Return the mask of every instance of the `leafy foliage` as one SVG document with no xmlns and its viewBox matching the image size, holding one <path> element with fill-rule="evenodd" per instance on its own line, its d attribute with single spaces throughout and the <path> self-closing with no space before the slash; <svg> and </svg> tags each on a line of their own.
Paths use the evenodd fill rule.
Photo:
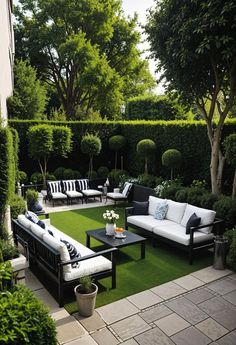
<svg viewBox="0 0 236 345">
<path fill-rule="evenodd" d="M 17 22 L 15 26 L 16 48 L 18 56 L 29 58 L 32 65 L 36 67 L 40 76 L 50 87 L 56 95 L 56 102 L 63 107 L 68 119 L 81 119 L 81 113 L 88 115 L 95 110 L 99 110 L 103 116 L 120 116 L 120 107 L 125 97 L 140 94 L 154 86 L 154 82 L 148 70 L 148 63 L 141 60 L 141 53 L 136 46 L 140 38 L 138 33 L 135 29 L 137 21 L 135 17 L 127 20 L 122 13 L 120 0 L 89 1 L 85 0 L 76 1 L 72 0 L 44 0 L 40 1 L 28 0 L 18 0 L 22 7 L 18 6 L 15 12 Z"/>
<path fill-rule="evenodd" d="M 24 213 L 26 209 L 26 204 L 24 199 L 20 196 L 16 194 L 14 194 L 11 198 L 10 200 L 11 216 L 12 219 L 16 219 L 18 215 Z"/>
<path fill-rule="evenodd" d="M 152 157 L 154 154 L 156 150 L 156 145 L 154 141 L 150 139 L 141 139 L 137 144 L 137 153 L 142 157 L 144 157 L 145 161 L 145 167 L 144 174 L 148 174 L 148 168 L 147 164 L 148 158 Z"/>
<path fill-rule="evenodd" d="M 91 173 L 92 175 L 93 167 L 93 157 L 94 155 L 98 155 L 100 153 L 102 146 L 101 139 L 97 136 L 89 133 L 84 136 L 83 137 L 81 141 L 81 151 L 85 154 L 89 155 L 90 159 L 89 165 L 88 178 L 90 178 Z"/>
<path fill-rule="evenodd" d="M 225 154 L 226 161 L 232 166 L 235 168 L 233 185 L 232 192 L 232 197 L 236 198 L 236 133 L 234 133 L 230 135 L 224 140 L 224 145 L 226 153 Z"/>
<path fill-rule="evenodd" d="M 173 101 L 166 96 L 144 95 L 146 96 L 140 96 L 129 99 L 127 103 L 126 118 L 130 120 L 138 119 L 145 120 L 164 120 L 169 121 L 167 120 L 183 119 L 183 120 L 187 118 L 186 111 L 185 113 L 184 108 L 178 105 L 177 101 Z"/>
<path fill-rule="evenodd" d="M 117 163 L 118 151 L 122 150 L 125 147 L 126 143 L 126 138 L 124 136 L 120 135 L 116 135 L 109 138 L 109 148 L 114 151 L 115 151 L 115 171 L 117 167 Z"/>
<path fill-rule="evenodd" d="M 0 343 L 12 345 L 16 344 L 20 344 L 24 345 L 29 344 L 42 345 L 46 344 L 55 345 L 57 344 L 56 335 L 56 330 L 55 321 L 50 317 L 47 309 L 34 295 L 27 287 L 20 285 L 17 285 L 10 291 L 0 294 L 0 317 L 1 321 L 0 326 Z"/>
<path fill-rule="evenodd" d="M 190 105 L 194 103 L 199 108 L 207 126 L 208 139 L 211 147 L 211 160 L 210 167 L 212 190 L 214 194 L 220 194 L 224 162 L 220 144 L 223 126 L 226 118 L 235 101 L 236 80 L 235 76 L 236 64 L 236 43 L 235 38 L 236 32 L 235 19 L 236 3 L 232 1 L 217 0 L 213 1 L 191 0 L 176 1 L 172 0 L 160 0 L 154 10 L 150 11 L 146 31 L 151 45 L 152 55 L 156 59 L 158 71 L 162 72 L 162 76 L 169 91 L 175 90 L 180 96 L 184 103 Z M 216 107 L 219 115 L 216 117 Z"/>
<path fill-rule="evenodd" d="M 236 270 L 236 229 L 234 226 L 234 228 L 225 232 L 224 235 L 228 241 L 228 252 L 226 257 L 226 261 L 230 268 L 232 268 L 235 272 Z"/>
<path fill-rule="evenodd" d="M 166 166 L 171 169 L 171 180 L 173 177 L 173 171 L 174 169 L 178 169 L 180 167 L 182 160 L 182 155 L 180 151 L 175 149 L 169 149 L 165 151 L 162 156 L 162 163 L 165 167 Z"/>
<path fill-rule="evenodd" d="M 46 90 L 42 84 L 37 78 L 35 69 L 29 65 L 29 62 L 20 60 L 15 63 L 14 68 L 14 85 L 13 96 L 8 97 L 7 103 L 9 118 L 28 119 L 38 119 L 45 118 L 43 114 L 46 104 Z"/>
<path fill-rule="evenodd" d="M 222 196 L 214 203 L 213 208 L 216 212 L 218 218 L 223 219 L 224 219 L 226 228 L 227 228 L 231 229 L 236 223 L 236 200 L 231 198 L 227 196 Z"/>
</svg>

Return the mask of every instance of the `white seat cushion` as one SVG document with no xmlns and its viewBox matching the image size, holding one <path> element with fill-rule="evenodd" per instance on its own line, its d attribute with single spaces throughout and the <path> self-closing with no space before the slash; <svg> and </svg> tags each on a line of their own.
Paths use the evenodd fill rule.
<svg viewBox="0 0 236 345">
<path fill-rule="evenodd" d="M 190 243 L 190 236 L 188 233 L 186 236 L 186 228 L 182 226 L 179 224 L 172 222 L 172 224 L 167 226 L 165 225 L 160 225 L 157 227 L 153 228 L 153 233 L 174 241 L 183 245 L 188 246 Z M 214 236 L 213 234 L 206 234 L 202 232 L 198 231 L 194 231 L 194 244 L 203 242 L 207 240 L 211 240 L 215 237 Z"/>
<path fill-rule="evenodd" d="M 79 192 L 75 191 L 65 191 L 65 193 L 68 197 L 72 198 L 76 198 L 83 197 L 83 194 Z"/>
<path fill-rule="evenodd" d="M 73 268 L 68 272 L 64 272 L 64 278 L 67 282 L 68 281 L 85 276 L 89 275 L 106 270 L 112 269 L 112 265 L 111 261 L 102 256 L 99 256 L 94 258 L 83 261 L 81 261 L 78 268 Z M 66 240 L 74 245 L 79 253 L 83 256 L 90 255 L 94 253 L 93 251 L 82 244 L 73 239 L 56 228 L 52 226 L 49 228 L 52 230 L 56 237 Z"/>
<path fill-rule="evenodd" d="M 54 192 L 56 193 L 52 193 L 52 198 L 55 199 L 67 199 L 67 195 L 63 194 L 65 193 L 58 192 Z"/>
<path fill-rule="evenodd" d="M 154 216 L 157 206 L 160 203 L 162 203 L 166 200 L 164 199 L 158 198 L 153 196 L 149 196 L 149 201 L 148 214 Z"/>
<path fill-rule="evenodd" d="M 31 227 L 30 229 L 32 222 L 30 220 L 25 217 L 25 215 L 21 214 L 17 217 L 18 222 L 28 229 L 31 230 Z"/>
<path fill-rule="evenodd" d="M 168 209 L 166 215 L 166 219 L 167 219 L 180 224 L 184 214 L 187 204 L 188 203 L 181 203 L 173 201 L 168 199 L 167 201 L 168 207 Z"/>
<path fill-rule="evenodd" d="M 153 217 L 154 216 L 148 215 L 139 215 L 135 216 L 136 215 L 127 217 L 127 221 L 131 224 L 135 225 L 144 229 L 152 232 L 154 228 L 160 224 L 167 227 L 168 226 L 172 223 L 172 222 L 165 219 L 163 220 L 158 220 Z"/>
<path fill-rule="evenodd" d="M 43 241 L 49 245 L 51 247 L 57 250 L 60 254 L 60 258 L 62 262 L 68 261 L 70 260 L 70 256 L 66 246 L 65 244 L 56 238 L 51 235 L 47 232 L 43 234 Z M 67 265 L 63 266 L 63 273 L 70 273 L 72 269 L 71 263 Z"/>
<path fill-rule="evenodd" d="M 126 199 L 126 195 L 125 197 L 122 193 L 109 192 L 108 194 L 107 192 L 107 197 L 109 197 L 113 199 Z"/>
<path fill-rule="evenodd" d="M 215 218 L 216 213 L 215 211 L 197 207 L 189 204 L 186 207 L 183 218 L 181 222 L 181 225 L 185 227 L 186 227 L 187 222 L 194 212 L 195 214 L 196 212 L 197 217 L 201 217 L 201 220 L 200 225 L 209 224 L 213 222 Z M 198 230 L 204 233 L 209 234 L 212 230 L 212 226 Z"/>
<path fill-rule="evenodd" d="M 101 196 L 102 194 L 102 192 L 97 190 L 92 189 L 88 189 L 86 190 L 82 190 L 82 192 L 84 195 L 89 197 L 90 196 Z"/>
</svg>

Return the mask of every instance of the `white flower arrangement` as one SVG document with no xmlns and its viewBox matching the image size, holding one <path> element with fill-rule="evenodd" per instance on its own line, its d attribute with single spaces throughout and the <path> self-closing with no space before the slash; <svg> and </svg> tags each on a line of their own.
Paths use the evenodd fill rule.
<svg viewBox="0 0 236 345">
<path fill-rule="evenodd" d="M 103 214 L 103 218 L 109 223 L 114 223 L 117 222 L 115 221 L 119 219 L 119 215 L 117 213 L 116 214 L 114 210 L 106 210 L 105 214 L 104 212 Z"/>
</svg>

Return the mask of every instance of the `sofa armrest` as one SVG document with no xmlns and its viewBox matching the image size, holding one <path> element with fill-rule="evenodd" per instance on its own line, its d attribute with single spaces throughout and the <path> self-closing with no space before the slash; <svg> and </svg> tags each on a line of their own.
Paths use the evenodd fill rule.
<svg viewBox="0 0 236 345">
<path fill-rule="evenodd" d="M 108 249 L 93 253 L 93 254 L 88 255 L 80 257 L 79 258 L 66 261 L 61 262 L 57 265 L 61 266 L 65 266 L 66 265 L 75 263 L 87 260 L 88 259 L 94 258 L 102 255 L 109 254 L 110 252 L 111 256 L 111 260 L 113 263 L 112 255 L 113 257 L 113 253 L 117 251 L 118 249 L 114 247 L 115 248 L 112 248 Z"/>
<path fill-rule="evenodd" d="M 190 227 L 190 246 L 194 245 L 193 244 L 194 232 L 199 230 L 200 229 L 211 226 L 215 226 L 219 229 L 220 226 L 224 224 L 224 221 L 220 219 L 215 219 L 214 222 L 204 225 L 200 225 L 195 227 Z M 219 233 L 219 230 L 218 230 L 217 229 L 217 233 Z"/>
<path fill-rule="evenodd" d="M 126 207 L 125 210 L 125 229 L 128 230 L 127 221 L 127 217 L 133 215 L 134 207 Z"/>
</svg>

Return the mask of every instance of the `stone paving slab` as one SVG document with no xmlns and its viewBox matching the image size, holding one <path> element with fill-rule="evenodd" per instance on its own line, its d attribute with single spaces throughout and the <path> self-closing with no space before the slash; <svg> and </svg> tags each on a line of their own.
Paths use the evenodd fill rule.
<svg viewBox="0 0 236 345">
<path fill-rule="evenodd" d="M 236 290 L 235 290 L 231 292 L 223 296 L 222 296 L 225 300 L 229 302 L 235 306 L 236 306 Z"/>
<path fill-rule="evenodd" d="M 205 288 L 199 288 L 198 290 L 191 292 L 187 294 L 185 294 L 185 298 L 186 298 L 195 304 L 198 304 L 203 302 L 209 299 L 214 297 L 214 294 L 209 290 Z"/>
<path fill-rule="evenodd" d="M 104 328 L 102 329 L 91 334 L 91 335 L 98 345 L 116 345 L 120 343 L 118 339 L 114 336 L 110 330 L 106 328 Z"/>
<path fill-rule="evenodd" d="M 220 297 L 215 297 L 199 304 L 198 303 L 198 307 L 206 313 L 211 316 L 219 312 L 226 311 L 232 308 L 233 306 L 228 302 L 222 298 Z"/>
<path fill-rule="evenodd" d="M 126 298 L 138 308 L 141 309 L 141 310 L 154 305 L 162 301 L 162 298 L 161 298 L 151 291 L 150 290 L 146 290 L 146 291 L 141 292 Z"/>
<path fill-rule="evenodd" d="M 130 302 L 126 299 L 122 299 L 117 301 L 101 307 L 97 308 L 96 310 L 102 318 L 108 325 L 115 322 L 135 314 L 141 311 Z"/>
<path fill-rule="evenodd" d="M 65 308 L 60 308 L 57 302 L 45 288 L 33 291 L 37 298 L 41 300 L 46 307 L 49 308 L 50 312 L 58 311 L 59 310 L 63 309 Z"/>
<path fill-rule="evenodd" d="M 183 277 L 177 279 L 173 281 L 173 282 L 177 284 L 186 290 L 191 290 L 201 286 L 205 283 L 192 275 L 190 274 Z"/>
<path fill-rule="evenodd" d="M 211 341 L 211 339 L 210 339 L 198 330 L 193 327 L 190 327 L 172 336 L 171 338 L 174 342 L 177 345 L 206 345 L 210 343 Z"/>
<path fill-rule="evenodd" d="M 173 313 L 173 311 L 168 308 L 163 304 L 159 305 L 150 309 L 140 313 L 139 315 L 148 323 L 150 323 L 162 318 Z"/>
<path fill-rule="evenodd" d="M 194 325 L 202 321 L 208 317 L 208 315 L 201 310 L 195 304 L 183 297 L 180 297 L 166 303 L 166 306 L 182 317 L 188 322 Z"/>
<path fill-rule="evenodd" d="M 138 344 L 133 338 L 131 339 L 130 339 L 126 341 L 121 343 L 123 345 L 138 345 Z"/>
<path fill-rule="evenodd" d="M 228 331 L 228 330 L 222 326 L 214 320 L 211 318 L 209 318 L 205 320 L 194 326 L 197 328 L 208 337 L 214 341 L 220 338 L 229 332 Z"/>
<path fill-rule="evenodd" d="M 235 331 L 233 332 L 232 332 L 228 334 L 221 338 L 222 339 L 217 340 L 217 344 L 220 345 L 235 345 L 236 343 L 236 331 Z"/>
<path fill-rule="evenodd" d="M 172 282 L 168 282 L 166 283 L 161 285 L 150 289 L 150 290 L 159 296 L 164 300 L 172 298 L 182 294 L 187 291 L 187 290 L 183 288 L 177 284 Z"/>
<path fill-rule="evenodd" d="M 191 273 L 191 275 L 197 278 L 205 283 L 209 283 L 216 280 L 226 276 L 232 273 L 232 271 L 227 269 L 223 270 L 217 270 L 212 267 L 214 266 L 210 266 L 208 267 L 207 267 L 198 271 Z"/>
<path fill-rule="evenodd" d="M 149 329 L 151 328 L 139 315 L 136 315 L 132 316 L 112 324 L 111 328 L 122 340 L 126 340 L 136 336 L 137 335 L 144 332 Z"/>
<path fill-rule="evenodd" d="M 236 292 L 236 280 L 231 280 L 233 279 L 225 278 L 227 279 L 217 281 L 212 283 L 208 285 L 208 289 L 212 290 L 216 292 L 221 295 L 224 295 L 230 292 L 235 290 Z"/>
<path fill-rule="evenodd" d="M 44 286 L 42 284 L 31 271 L 30 268 L 26 268 L 25 271 L 25 285 L 32 291 L 38 290 L 44 288 Z"/>
<path fill-rule="evenodd" d="M 52 313 L 51 317 L 52 316 L 56 322 L 57 335 L 57 339 L 60 345 L 76 339 L 87 334 L 86 330 L 84 329 L 80 323 L 63 308 L 62 309 L 56 312 Z"/>
<path fill-rule="evenodd" d="M 224 327 L 231 331 L 235 329 L 236 327 L 236 308 L 233 310 L 230 309 L 222 311 L 212 315 L 213 320 L 214 319 Z"/>
<path fill-rule="evenodd" d="M 73 314 L 73 315 L 83 326 L 86 330 L 90 332 L 93 331 L 98 330 L 106 326 L 105 322 L 102 319 L 99 314 L 95 310 L 92 316 L 88 317 L 84 317 L 82 316 L 78 313 Z"/>
<path fill-rule="evenodd" d="M 85 335 L 87 336 L 82 337 L 70 342 L 68 342 L 64 345 L 97 345 L 97 344 L 93 338 L 89 335 Z"/>
<path fill-rule="evenodd" d="M 171 336 L 176 333 L 190 326 L 190 324 L 178 315 L 174 313 L 172 314 L 167 316 L 157 321 L 155 321 L 155 323 L 163 332 L 169 336 Z"/>
<path fill-rule="evenodd" d="M 173 341 L 167 336 L 157 327 L 155 327 L 135 337 L 135 339 L 138 343 L 140 345 L 175 345 Z"/>
</svg>

